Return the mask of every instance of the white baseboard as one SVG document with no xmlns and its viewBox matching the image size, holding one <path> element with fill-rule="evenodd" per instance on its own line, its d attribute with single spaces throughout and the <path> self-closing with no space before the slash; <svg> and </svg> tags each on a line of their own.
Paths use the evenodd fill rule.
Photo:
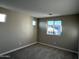
<svg viewBox="0 0 79 59">
<path fill-rule="evenodd" d="M 52 45 L 44 43 L 38 42 L 40 44 L 44 45 L 55 48 L 65 51 L 67 51 L 72 53 L 79 54 L 77 53 L 79 52 L 68 49 L 59 47 Z"/>
<path fill-rule="evenodd" d="M 5 52 L 1 53 L 0 56 L 0 57 L 5 55 L 9 53 L 11 53 L 19 50 L 30 46 L 38 43 L 44 45 L 55 48 L 59 49 L 70 52 L 78 54 L 78 52 L 76 51 L 71 50 L 59 47 L 48 44 L 39 42 L 36 42 L 29 44 L 15 49 Z"/>
<path fill-rule="evenodd" d="M 28 47 L 37 43 L 38 42 L 36 42 L 29 44 L 18 48 L 5 52 L 1 53 L 0 56 L 7 55 L 5 54 L 11 53 L 24 48 Z"/>
</svg>

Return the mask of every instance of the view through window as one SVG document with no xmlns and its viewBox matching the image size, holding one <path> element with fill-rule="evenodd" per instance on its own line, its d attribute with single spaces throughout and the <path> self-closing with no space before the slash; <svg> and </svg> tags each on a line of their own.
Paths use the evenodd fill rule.
<svg viewBox="0 0 79 59">
<path fill-rule="evenodd" d="M 4 14 L 0 13 L 0 22 L 6 22 L 6 14 Z"/>
<path fill-rule="evenodd" d="M 62 31 L 62 21 L 61 20 L 53 21 L 51 20 L 47 22 L 48 26 L 47 24 L 47 35 L 61 35 Z"/>
</svg>

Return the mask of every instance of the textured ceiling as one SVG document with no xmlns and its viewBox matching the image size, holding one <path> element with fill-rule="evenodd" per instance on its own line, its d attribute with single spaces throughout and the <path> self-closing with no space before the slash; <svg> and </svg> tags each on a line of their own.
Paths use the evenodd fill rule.
<svg viewBox="0 0 79 59">
<path fill-rule="evenodd" d="M 27 13 L 28 12 L 31 16 L 38 17 L 42 17 L 51 16 L 47 14 L 52 13 L 51 17 L 52 16 L 58 16 L 63 15 L 76 14 L 79 12 L 79 7 L 78 3 L 79 1 L 77 0 L 0 0 L 0 5 L 1 7 L 5 7 L 9 9 L 18 10 L 16 11 L 26 12 Z"/>
</svg>

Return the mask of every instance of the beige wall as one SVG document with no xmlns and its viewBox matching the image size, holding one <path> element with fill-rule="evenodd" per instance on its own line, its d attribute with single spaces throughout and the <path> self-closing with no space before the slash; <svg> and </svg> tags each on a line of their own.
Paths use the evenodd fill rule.
<svg viewBox="0 0 79 59">
<path fill-rule="evenodd" d="M 36 38 L 37 36 L 36 37 L 37 33 L 36 34 L 37 29 L 36 31 L 37 26 L 33 27 L 32 25 L 32 21 L 33 17 L 32 17 L 27 14 L 20 13 L 13 11 L 2 8 L 0 8 L 0 13 L 5 13 L 7 15 L 6 22 L 4 23 L 0 23 L 0 53 L 2 53 L 16 48 L 26 45 L 30 43 L 36 42 Z"/>
<path fill-rule="evenodd" d="M 78 27 L 79 22 L 78 19 L 78 15 L 76 14 L 74 15 L 69 15 L 63 16 L 53 17 L 43 18 L 39 18 L 38 23 L 39 21 L 38 28 L 39 26 L 38 30 L 39 34 L 38 32 L 38 41 L 41 42 L 49 44 L 60 47 L 72 50 L 77 51 L 78 51 L 78 35 L 79 37 L 78 29 L 79 25 Z M 61 20 L 62 22 L 62 35 L 61 36 L 49 35 L 46 34 L 47 30 L 47 29 L 46 25 L 48 20 Z"/>
</svg>

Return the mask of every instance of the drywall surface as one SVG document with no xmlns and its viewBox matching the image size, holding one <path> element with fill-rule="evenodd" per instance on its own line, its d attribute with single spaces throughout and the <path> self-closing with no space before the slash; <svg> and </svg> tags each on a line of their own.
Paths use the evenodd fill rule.
<svg viewBox="0 0 79 59">
<path fill-rule="evenodd" d="M 6 20 L 6 22 L 2 23 L 0 21 L 0 53 L 1 53 L 14 49 L 24 46 L 31 43 L 36 42 L 37 33 L 36 32 L 36 25 L 35 28 L 32 24 L 32 21 L 33 17 L 29 16 L 31 15 L 21 13 L 14 11 L 9 10 L 2 8 L 0 8 L 0 13 L 3 13 L 7 15 Z"/>
<path fill-rule="evenodd" d="M 38 23 L 38 41 L 41 42 L 49 44 L 60 47 L 72 50 L 77 51 L 78 51 L 78 41 L 77 43 L 78 39 L 78 35 L 79 37 L 78 32 L 78 15 L 68 15 L 66 16 L 55 17 L 43 18 L 39 18 L 38 21 L 39 25 Z M 59 36 L 52 35 L 48 35 L 46 34 L 47 32 L 47 26 L 46 28 L 47 24 L 47 21 L 50 20 L 61 20 L 62 22 L 62 34 Z"/>
</svg>

